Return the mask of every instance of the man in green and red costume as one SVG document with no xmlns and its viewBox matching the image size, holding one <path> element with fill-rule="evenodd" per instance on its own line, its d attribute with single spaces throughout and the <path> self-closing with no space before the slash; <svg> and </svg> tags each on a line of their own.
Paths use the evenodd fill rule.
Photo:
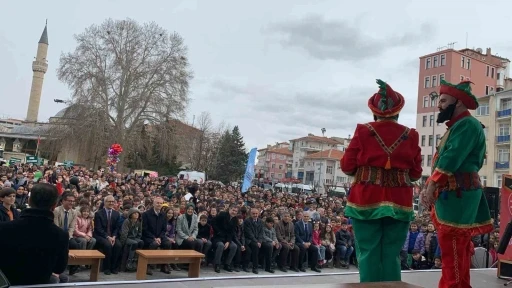
<svg viewBox="0 0 512 288">
<path fill-rule="evenodd" d="M 399 114 L 405 103 L 404 97 L 381 80 L 377 80 L 380 90 L 368 100 L 368 105 L 374 116 L 375 121 L 363 124 L 358 124 L 353 137 L 341 161 L 341 168 L 343 172 L 354 177 L 345 213 L 346 216 L 351 217 L 361 282 L 401 281 L 401 269 L 399 255 L 406 238 L 410 222 L 414 217 L 412 204 L 413 194 L 413 186 L 411 182 L 419 179 L 422 175 L 421 160 L 421 149 L 419 145 L 419 134 L 414 130 L 397 123 Z"/>
<path fill-rule="evenodd" d="M 436 227 L 438 235 L 438 240 L 442 253 L 442 274 L 438 288 L 463 288 L 470 287 L 470 259 L 473 252 L 472 236 L 484 234 L 492 231 L 493 227 L 487 203 L 483 193 L 482 187 L 478 173 L 483 164 L 486 152 L 485 136 L 482 124 L 470 114 L 468 110 L 475 110 L 478 106 L 478 101 L 472 93 L 469 80 L 455 85 L 441 80 L 440 93 L 438 107 L 440 111 L 437 122 L 442 123 L 446 122 L 448 128 L 441 140 L 434 156 L 432 166 L 433 172 L 426 184 L 427 188 L 422 193 L 422 201 L 428 207 L 432 207 L 432 219 Z"/>
</svg>

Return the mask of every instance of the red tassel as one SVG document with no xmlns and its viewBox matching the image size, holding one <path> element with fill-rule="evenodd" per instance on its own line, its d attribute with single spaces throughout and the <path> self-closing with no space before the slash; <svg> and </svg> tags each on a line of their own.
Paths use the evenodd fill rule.
<svg viewBox="0 0 512 288">
<path fill-rule="evenodd" d="M 391 169 L 390 157 L 388 155 L 387 163 L 386 161 L 385 169 L 387 170 Z"/>
</svg>

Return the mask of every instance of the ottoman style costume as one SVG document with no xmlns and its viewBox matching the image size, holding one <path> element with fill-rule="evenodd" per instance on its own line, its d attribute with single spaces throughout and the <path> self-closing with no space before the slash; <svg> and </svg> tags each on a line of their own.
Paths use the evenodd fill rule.
<svg viewBox="0 0 512 288">
<path fill-rule="evenodd" d="M 351 217 L 353 226 L 361 282 L 396 281 L 401 281 L 401 269 L 399 255 L 406 238 L 410 221 L 414 218 L 413 205 L 413 187 L 412 182 L 421 178 L 422 171 L 421 164 L 421 149 L 419 145 L 419 134 L 414 130 L 397 123 L 398 115 L 405 103 L 403 96 L 395 91 L 383 81 L 377 80 L 380 90 L 368 100 L 368 105 L 373 114 L 376 121 L 357 125 L 354 135 L 341 161 L 341 168 L 343 172 L 354 177 L 346 209 L 345 215 Z"/>
<path fill-rule="evenodd" d="M 442 276 L 439 283 L 440 288 L 456 287 L 461 288 L 470 287 L 470 266 L 473 247 L 471 240 L 472 236 L 488 233 L 492 231 L 493 227 L 487 202 L 483 192 L 478 172 L 482 167 L 486 152 L 485 134 L 481 123 L 466 110 L 457 116 L 452 117 L 456 102 L 447 108 L 449 115 L 445 118 L 450 120 L 446 123 L 447 129 L 438 146 L 432 162 L 433 173 L 427 181 L 427 185 L 435 183 L 435 203 L 431 212 L 433 222 L 437 230 L 439 243 L 442 253 Z M 455 98 L 471 110 L 478 108 L 477 98 L 472 94 L 469 80 L 456 85 L 451 84 L 445 81 L 441 81 L 440 94 L 445 94 Z M 438 123 L 444 120 L 438 118 Z"/>
</svg>

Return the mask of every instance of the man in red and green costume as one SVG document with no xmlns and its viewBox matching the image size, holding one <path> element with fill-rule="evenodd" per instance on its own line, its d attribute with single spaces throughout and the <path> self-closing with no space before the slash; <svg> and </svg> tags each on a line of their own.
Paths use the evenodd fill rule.
<svg viewBox="0 0 512 288">
<path fill-rule="evenodd" d="M 397 123 L 399 114 L 405 103 L 404 97 L 381 80 L 377 80 L 380 90 L 369 99 L 368 105 L 374 116 L 375 121 L 364 124 L 358 124 L 353 137 L 341 161 L 341 168 L 343 172 L 354 177 L 345 213 L 352 221 L 361 282 L 401 281 L 401 270 L 399 255 L 406 238 L 410 222 L 414 217 L 412 204 L 413 194 L 413 186 L 411 182 L 419 179 L 422 173 L 421 162 L 421 149 L 419 145 L 419 134 L 414 130 Z"/>
<path fill-rule="evenodd" d="M 478 101 L 472 93 L 469 80 L 455 85 L 441 80 L 440 93 L 438 107 L 440 111 L 437 122 L 442 123 L 446 121 L 447 129 L 438 146 L 432 165 L 433 172 L 427 181 L 426 190 L 422 192 L 422 201 L 428 207 L 432 207 L 432 218 L 437 230 L 439 243 L 442 253 L 442 274 L 438 288 L 463 288 L 470 287 L 470 259 L 473 251 L 472 236 L 484 234 L 493 230 L 491 218 L 478 173 L 483 164 L 486 152 L 485 137 L 482 124 L 470 114 L 468 110 L 475 110 L 478 106 Z"/>
</svg>

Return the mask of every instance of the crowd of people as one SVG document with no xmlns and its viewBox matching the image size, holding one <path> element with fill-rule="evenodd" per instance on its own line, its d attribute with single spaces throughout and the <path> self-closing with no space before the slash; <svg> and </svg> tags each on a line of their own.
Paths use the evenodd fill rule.
<svg viewBox="0 0 512 288">
<path fill-rule="evenodd" d="M 29 196 L 36 183 L 50 183 L 57 189 L 59 196 L 58 206 L 53 210 L 53 223 L 68 236 L 69 249 L 97 249 L 105 255 L 101 270 L 107 275 L 135 271 L 137 260 L 136 249 L 180 249 L 195 250 L 206 255 L 202 265 L 207 266 L 212 264 L 214 271 L 243 272 L 259 274 L 261 270 L 273 274 L 277 269 L 285 273 L 289 270 L 296 272 L 310 270 L 318 273 L 327 267 L 347 268 L 358 265 L 350 219 L 345 218 L 344 211 L 347 199 L 343 193 L 339 196 L 309 195 L 266 190 L 255 185 L 245 193 L 241 193 L 240 188 L 215 182 L 200 183 L 168 177 L 153 178 L 132 173 L 123 174 L 101 169 L 95 171 L 82 168 L 22 165 L 17 167 L 1 167 L 0 174 L 0 223 L 18 219 L 30 210 Z M 410 224 L 410 230 L 401 255 L 403 269 L 440 269 L 442 264 L 441 255 L 437 244 L 435 228 L 426 212 Z M 491 235 L 491 239 L 475 239 L 475 245 L 493 248 L 497 235 Z M 67 275 L 62 271 L 52 271 L 51 283 L 67 282 Z M 160 271 L 167 274 L 174 270 L 188 269 L 186 265 L 160 265 Z M 88 267 L 70 266 L 67 274 L 72 275 Z M 150 266 L 146 272 L 151 276 L 155 267 Z"/>
</svg>

